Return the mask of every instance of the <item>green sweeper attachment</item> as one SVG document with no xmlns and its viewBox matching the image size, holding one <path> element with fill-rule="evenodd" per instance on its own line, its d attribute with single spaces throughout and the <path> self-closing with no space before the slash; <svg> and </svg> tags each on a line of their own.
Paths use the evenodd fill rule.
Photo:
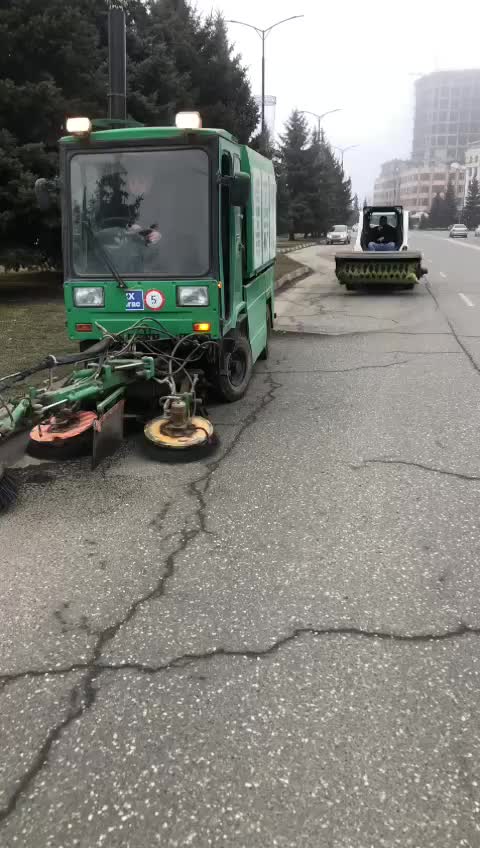
<svg viewBox="0 0 480 848">
<path fill-rule="evenodd" d="M 360 214 L 356 243 L 353 251 L 345 251 L 335 255 L 335 268 L 338 281 L 350 291 L 375 286 L 389 286 L 402 289 L 411 290 L 427 271 L 422 265 L 422 254 L 408 249 L 408 212 L 401 207 L 387 207 L 373 206 L 364 208 Z"/>
<path fill-rule="evenodd" d="M 0 512 L 7 510 L 16 500 L 15 478 L 9 469 L 25 451 L 34 457 L 57 462 L 90 455 L 93 469 L 104 458 L 114 452 L 123 441 L 125 422 L 141 422 L 145 451 L 150 457 L 164 462 L 189 461 L 205 457 L 216 449 L 218 440 L 204 407 L 204 398 L 208 384 L 208 371 L 215 367 L 219 352 L 217 343 L 208 337 L 192 334 L 186 337 L 162 339 L 139 331 L 148 329 L 138 324 L 128 340 L 110 335 L 81 353 L 60 357 L 50 356 L 35 366 L 0 379 Z M 20 383 L 43 371 L 48 373 L 48 379 L 39 385 L 30 385 L 19 395 Z M 64 373 L 68 365 L 71 369 L 57 378 L 57 369 Z"/>
</svg>

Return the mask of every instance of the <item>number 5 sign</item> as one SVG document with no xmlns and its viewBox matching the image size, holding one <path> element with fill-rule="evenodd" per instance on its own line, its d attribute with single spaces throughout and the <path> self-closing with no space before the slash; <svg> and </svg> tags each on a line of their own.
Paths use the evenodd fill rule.
<svg viewBox="0 0 480 848">
<path fill-rule="evenodd" d="M 165 304 L 165 297 L 163 293 L 157 290 L 150 290 L 145 293 L 144 300 L 146 307 L 154 311 L 157 311 L 162 309 Z"/>
</svg>

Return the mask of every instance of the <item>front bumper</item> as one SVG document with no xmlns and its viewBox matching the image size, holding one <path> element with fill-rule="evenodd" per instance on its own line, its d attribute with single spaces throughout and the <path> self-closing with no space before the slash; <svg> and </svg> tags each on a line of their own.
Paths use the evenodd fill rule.
<svg viewBox="0 0 480 848">
<path fill-rule="evenodd" d="M 68 334 L 70 339 L 80 341 L 101 339 L 106 332 L 116 335 L 133 335 L 162 337 L 188 335 L 194 332 L 193 324 L 208 323 L 212 326 L 208 334 L 212 338 L 220 338 L 221 291 L 216 280 L 149 281 L 127 281 L 128 289 L 120 288 L 115 281 L 67 280 L 64 284 L 64 292 Z M 177 304 L 177 286 L 208 285 L 209 293 L 209 305 L 204 307 L 189 306 L 180 308 Z M 73 300 L 73 287 L 104 287 L 104 307 L 76 307 Z M 148 292 L 160 292 L 163 297 L 163 303 L 160 309 L 150 308 L 148 304 L 153 302 Z"/>
</svg>

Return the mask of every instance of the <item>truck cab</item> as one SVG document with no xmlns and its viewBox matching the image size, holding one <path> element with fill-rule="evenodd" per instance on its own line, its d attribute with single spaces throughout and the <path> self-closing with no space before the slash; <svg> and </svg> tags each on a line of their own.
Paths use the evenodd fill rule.
<svg viewBox="0 0 480 848">
<path fill-rule="evenodd" d="M 134 333 L 140 341 L 164 340 L 200 333 L 218 342 L 218 369 L 220 377 L 233 339 L 244 338 L 250 350 L 251 366 L 267 349 L 267 337 L 274 313 L 274 264 L 276 252 L 276 187 L 272 162 L 237 141 L 229 132 L 194 125 L 169 127 L 109 126 L 107 121 L 92 123 L 84 121 L 82 128 L 60 139 L 61 163 L 64 282 L 68 334 L 85 348 L 108 334 L 129 337 Z"/>
</svg>

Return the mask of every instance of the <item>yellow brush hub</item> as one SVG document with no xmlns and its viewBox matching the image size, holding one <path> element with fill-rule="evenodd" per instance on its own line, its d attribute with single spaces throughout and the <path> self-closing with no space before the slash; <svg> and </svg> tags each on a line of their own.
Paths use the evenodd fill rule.
<svg viewBox="0 0 480 848">
<path fill-rule="evenodd" d="M 167 448 L 175 450 L 193 448 L 202 446 L 211 440 L 214 432 L 212 423 L 207 419 L 196 415 L 185 428 L 176 428 L 172 427 L 170 419 L 166 417 L 161 417 L 150 421 L 145 425 L 144 432 L 147 441 L 153 445 L 163 448 Z"/>
</svg>

